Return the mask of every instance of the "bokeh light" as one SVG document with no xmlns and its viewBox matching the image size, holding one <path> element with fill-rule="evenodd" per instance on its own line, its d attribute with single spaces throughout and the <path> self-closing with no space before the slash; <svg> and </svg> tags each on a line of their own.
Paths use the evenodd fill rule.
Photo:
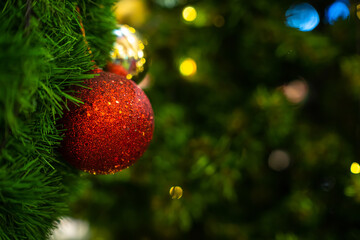
<svg viewBox="0 0 360 240">
<path fill-rule="evenodd" d="M 315 8 L 311 5 L 307 3 L 301 3 L 291 6 L 286 12 L 286 22 L 287 26 L 294 28 L 296 28 L 301 31 L 310 31 L 314 29 L 319 23 L 320 22 L 319 15 Z"/>
<path fill-rule="evenodd" d="M 118 23 L 123 24 L 128 24 L 133 26 L 138 27 L 144 24 L 148 18 L 150 12 L 146 2 L 146 0 L 119 0 L 121 1 L 116 1 L 116 2 L 113 8 L 114 8 L 114 13 Z"/>
<path fill-rule="evenodd" d="M 360 167 L 359 163 L 355 162 L 354 161 L 351 165 L 350 169 L 351 173 L 355 174 L 359 174 L 360 172 Z"/>
<path fill-rule="evenodd" d="M 224 17 L 221 15 L 217 15 L 213 18 L 213 22 L 214 26 L 218 27 L 222 27 L 224 25 L 225 21 Z"/>
<path fill-rule="evenodd" d="M 90 228 L 89 223 L 84 221 L 66 217 L 67 218 L 62 218 L 58 224 L 56 229 L 53 232 L 50 238 L 52 240 L 71 240 L 75 239 L 82 240 L 86 240 L 90 238 Z"/>
<path fill-rule="evenodd" d="M 356 11 L 357 16 L 360 20 L 360 5 L 359 3 L 356 7 L 357 10 Z"/>
<path fill-rule="evenodd" d="M 350 16 L 350 11 L 348 6 L 345 2 L 341 1 L 336 1 L 330 5 L 325 11 L 325 17 L 326 21 L 330 24 L 334 24 L 337 20 L 342 19 L 344 20 Z"/>
<path fill-rule="evenodd" d="M 190 22 L 195 20 L 197 16 L 197 12 L 195 8 L 191 6 L 188 6 L 184 8 L 182 12 L 182 15 L 184 19 L 185 20 Z"/>
<path fill-rule="evenodd" d="M 282 171 L 286 169 L 289 166 L 290 162 L 290 158 L 287 152 L 286 152 L 282 150 L 273 150 L 269 156 L 268 160 L 268 164 L 270 168 L 276 171 Z"/>
<path fill-rule="evenodd" d="M 283 86 L 282 89 L 285 96 L 289 102 L 296 104 L 302 102 L 307 97 L 308 93 L 308 87 L 307 83 L 303 80 L 295 80 Z"/>
<path fill-rule="evenodd" d="M 181 0 L 179 1 L 180 0 L 155 0 L 156 3 L 163 7 L 170 8 L 172 8 L 179 4 L 179 2 L 181 2 Z"/>
<path fill-rule="evenodd" d="M 197 65 L 195 61 L 191 58 L 186 58 L 188 59 L 183 60 L 180 65 L 179 69 L 181 74 L 184 76 L 190 76 L 195 74 L 197 70 Z"/>
<path fill-rule="evenodd" d="M 178 186 L 174 186 L 170 188 L 169 193 L 172 199 L 180 199 L 182 197 L 183 193 L 183 189 L 180 187 Z"/>
</svg>

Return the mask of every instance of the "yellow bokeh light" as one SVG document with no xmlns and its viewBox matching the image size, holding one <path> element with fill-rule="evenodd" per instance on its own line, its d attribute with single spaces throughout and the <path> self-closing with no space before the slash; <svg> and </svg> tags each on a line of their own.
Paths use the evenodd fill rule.
<svg viewBox="0 0 360 240">
<path fill-rule="evenodd" d="M 195 61 L 193 59 L 189 58 L 187 58 L 180 64 L 180 68 L 179 69 L 181 74 L 185 76 L 190 76 L 195 74 L 197 70 L 197 66 Z"/>
<path fill-rule="evenodd" d="M 172 188 L 171 186 L 169 193 L 172 199 L 180 199 L 182 197 L 183 193 L 183 189 L 181 187 L 177 186 L 173 186 Z"/>
<path fill-rule="evenodd" d="M 360 5 L 359 3 L 356 7 L 357 9 L 356 13 L 358 18 L 360 19 Z"/>
<path fill-rule="evenodd" d="M 185 20 L 190 22 L 195 20 L 197 16 L 197 13 L 195 8 L 191 6 L 188 6 L 183 9 L 182 15 L 184 19 Z"/>
<path fill-rule="evenodd" d="M 351 165 L 350 169 L 351 173 L 355 174 L 359 174 L 360 172 L 360 166 L 357 162 L 353 162 Z"/>
</svg>

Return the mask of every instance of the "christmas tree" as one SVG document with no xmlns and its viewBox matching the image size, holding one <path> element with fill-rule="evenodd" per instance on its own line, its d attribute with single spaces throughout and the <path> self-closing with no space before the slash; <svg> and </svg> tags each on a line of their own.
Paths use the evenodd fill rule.
<svg viewBox="0 0 360 240">
<path fill-rule="evenodd" d="M 115 19 L 111 11 L 113 1 L 36 1 L 11 1 L 1 1 L 0 45 L 1 79 L 1 104 L 0 117 L 1 121 L 0 194 L 1 198 L 0 217 L 0 239 L 45 239 L 58 218 L 68 212 L 68 201 L 74 191 L 79 174 L 61 159 L 57 149 L 64 133 L 62 129 L 57 127 L 57 121 L 66 109 L 66 102 L 70 101 L 79 103 L 82 101 L 73 97 L 68 93 L 69 86 L 79 84 L 85 79 L 93 77 L 93 74 L 87 74 L 94 66 L 94 60 L 100 67 L 105 64 L 111 50 L 114 39 L 112 31 L 115 27 Z M 86 42 L 81 30 L 86 29 Z M 91 46 L 92 54 L 87 50 Z"/>
<path fill-rule="evenodd" d="M 309 8 L 317 17 L 310 28 L 294 28 L 296 21 L 289 22 L 296 8 L 295 2 L 258 0 L 254 1 L 234 0 L 181 1 L 177 0 L 121 0 L 115 5 L 113 17 L 111 1 L 82 1 L 64 2 L 48 1 L 9 1 L 1 3 L 1 95 L 1 135 L 0 239 L 42 239 L 48 236 L 60 217 L 66 216 L 85 222 L 89 228 L 81 239 L 265 239 L 287 240 L 308 239 L 357 239 L 359 234 L 360 168 L 358 162 L 359 140 L 359 20 L 355 12 L 357 6 L 346 1 L 322 1 L 301 6 L 302 11 Z M 96 65 L 103 68 L 109 59 L 114 40 L 115 16 L 118 23 L 131 25 L 147 39 L 151 66 L 144 86 L 154 109 L 155 127 L 153 140 L 144 156 L 133 166 L 113 175 L 94 175 L 82 173 L 70 166 L 57 150 L 65 131 L 57 123 L 67 109 L 67 102 L 82 102 L 67 91 L 69 87 L 79 85 L 95 75 L 88 72 Z M 330 18 L 334 4 L 339 9 L 337 18 Z M 350 14 L 347 19 L 346 8 Z"/>
</svg>

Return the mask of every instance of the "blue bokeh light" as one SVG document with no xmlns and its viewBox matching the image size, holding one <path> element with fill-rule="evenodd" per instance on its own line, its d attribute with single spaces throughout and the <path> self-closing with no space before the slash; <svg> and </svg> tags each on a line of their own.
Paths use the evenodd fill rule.
<svg viewBox="0 0 360 240">
<path fill-rule="evenodd" d="M 350 13 L 350 11 L 348 5 L 349 4 L 348 1 L 336 1 L 330 5 L 325 11 L 325 18 L 328 23 L 332 25 L 333 24 L 338 20 L 341 18 L 343 20 L 349 17 Z"/>
<path fill-rule="evenodd" d="M 319 23 L 320 22 L 319 15 L 315 8 L 311 5 L 307 3 L 300 3 L 290 7 L 286 12 L 285 17 L 286 15 L 286 22 L 287 26 L 299 29 L 301 31 L 310 31 L 314 29 Z"/>
</svg>

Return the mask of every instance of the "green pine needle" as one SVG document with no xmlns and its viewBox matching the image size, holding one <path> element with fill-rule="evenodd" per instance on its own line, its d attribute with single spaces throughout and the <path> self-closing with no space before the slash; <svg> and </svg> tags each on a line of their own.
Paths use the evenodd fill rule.
<svg viewBox="0 0 360 240">
<path fill-rule="evenodd" d="M 83 79 L 90 78 L 95 75 L 86 73 L 94 67 L 93 59 L 100 68 L 106 63 L 114 38 L 112 31 L 115 27 L 115 21 L 111 11 L 112 1 L 66 1 L 47 0 L 41 1 L 21 1 L 9 0 L 0 3 L 1 14 L 0 19 L 0 80 L 0 226 L 0 239 L 43 239 L 48 237 L 57 220 L 67 212 L 67 201 L 78 176 L 78 172 L 69 167 L 57 152 L 64 132 L 56 121 L 68 110 L 66 103 L 70 101 L 82 105 L 82 100 L 72 96 L 69 88 L 74 85 L 81 86 Z M 27 25 L 25 14 L 28 8 L 31 2 L 31 14 L 29 27 L 25 29 Z M 87 45 L 81 33 L 80 16 L 86 32 Z M 77 5 L 81 8 L 80 15 L 76 9 Z M 88 51 L 89 45 L 93 54 Z"/>
</svg>

